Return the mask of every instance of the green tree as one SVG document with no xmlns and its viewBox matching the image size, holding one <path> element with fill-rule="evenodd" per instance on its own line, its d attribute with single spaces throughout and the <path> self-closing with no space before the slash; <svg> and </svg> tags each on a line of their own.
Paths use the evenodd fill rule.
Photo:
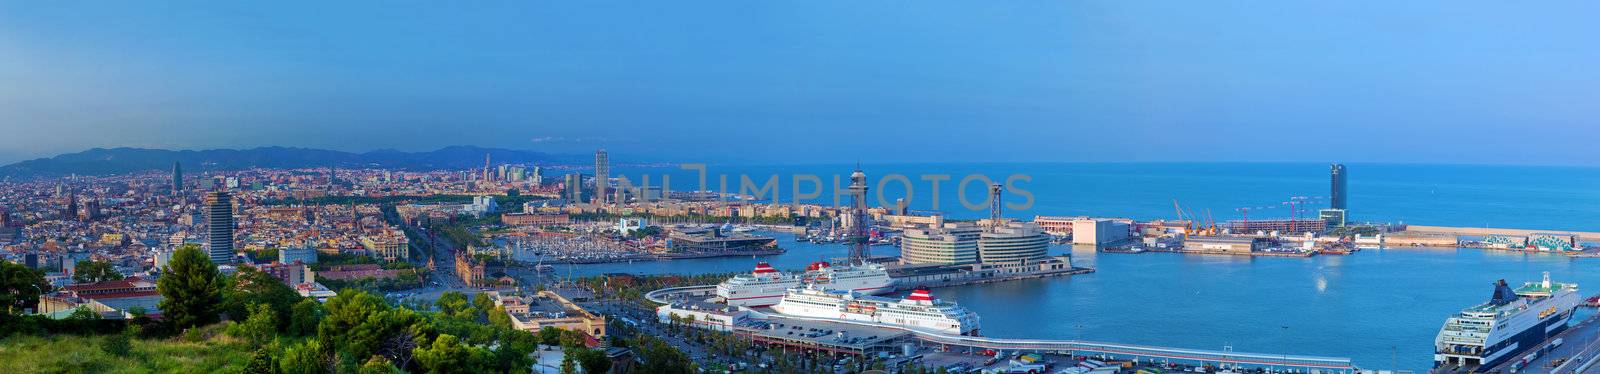
<svg viewBox="0 0 1600 374">
<path fill-rule="evenodd" d="M 430 347 L 417 347 L 415 355 L 418 362 L 428 373 L 472 373 L 486 371 L 486 365 L 489 355 L 487 351 L 480 348 L 467 346 L 458 337 L 448 334 L 440 334 Z"/>
<path fill-rule="evenodd" d="M 562 330 L 553 327 L 546 326 L 540 329 L 537 336 L 539 343 L 548 346 L 556 346 L 561 344 Z"/>
<path fill-rule="evenodd" d="M 292 307 L 305 298 L 278 279 L 251 266 L 239 266 L 237 273 L 225 282 L 224 301 L 221 311 L 229 315 L 232 320 L 242 321 L 255 311 L 249 309 L 251 305 L 267 305 L 274 311 L 273 329 L 279 331 L 287 327 L 290 322 L 286 319 L 292 315 Z"/>
<path fill-rule="evenodd" d="M 693 364 L 687 355 L 659 339 L 640 335 L 640 351 L 643 362 L 640 368 L 641 372 L 652 373 L 690 373 L 694 372 Z"/>
<path fill-rule="evenodd" d="M 560 369 L 562 374 L 576 374 L 576 367 L 575 363 L 576 361 L 573 355 L 569 354 L 564 354 L 561 361 L 561 365 Z"/>
<path fill-rule="evenodd" d="M 360 374 L 389 374 L 398 373 L 401 371 L 388 361 L 380 357 L 374 356 L 361 366 L 357 373 Z"/>
<path fill-rule="evenodd" d="M 114 267 L 108 262 L 100 261 L 87 260 L 83 261 L 79 261 L 75 264 L 73 278 L 76 283 L 94 283 L 103 281 L 118 280 L 123 279 L 124 275 L 116 271 Z"/>
<path fill-rule="evenodd" d="M 345 290 L 325 304 L 326 313 L 318 327 L 318 338 L 327 348 L 344 356 L 354 358 L 380 354 L 401 365 L 410 360 L 416 334 L 414 326 L 422 321 L 415 312 L 404 308 L 390 308 L 380 297 L 357 290 Z"/>
<path fill-rule="evenodd" d="M 293 336 L 311 336 L 317 334 L 317 327 L 323 316 L 324 312 L 321 304 L 310 298 L 305 298 L 294 305 L 291 309 L 291 316 L 289 324 L 285 332 Z"/>
<path fill-rule="evenodd" d="M 325 350 L 321 343 L 315 340 L 309 340 L 301 344 L 286 350 L 282 359 L 279 364 L 281 371 L 286 374 L 317 374 L 326 372 L 329 367 Z"/>
<path fill-rule="evenodd" d="M 244 339 L 254 346 L 259 346 L 270 342 L 276 334 L 277 314 L 270 306 L 263 304 L 253 304 L 252 311 L 247 319 L 242 323 L 231 325 L 228 331 L 230 335 Z"/>
<path fill-rule="evenodd" d="M 449 291 L 444 293 L 435 301 L 435 305 L 441 313 L 448 315 L 455 316 L 470 313 L 471 305 L 468 298 L 463 293 L 455 291 Z"/>
<path fill-rule="evenodd" d="M 266 349 L 257 349 L 253 354 L 250 361 L 246 365 L 244 369 L 244 374 L 276 374 L 277 370 L 272 358 Z"/>
<path fill-rule="evenodd" d="M 0 303 L 5 304 L 7 315 L 14 315 L 25 309 L 35 307 L 42 292 L 50 290 L 50 286 L 45 280 L 42 273 L 22 265 L 0 260 Z"/>
<path fill-rule="evenodd" d="M 488 315 L 488 321 L 494 326 L 509 330 L 514 328 L 509 315 L 503 307 L 495 306 Z"/>
<path fill-rule="evenodd" d="M 212 323 L 218 321 L 218 310 L 222 303 L 222 288 L 223 280 L 216 267 L 198 245 L 189 244 L 182 247 L 175 252 L 157 284 L 157 289 L 163 297 L 159 304 L 164 318 L 180 329 Z"/>
<path fill-rule="evenodd" d="M 576 360 L 581 366 L 586 373 L 604 373 L 610 369 L 612 365 L 611 359 L 607 356 L 603 350 L 593 349 L 578 349 L 576 353 Z"/>
<path fill-rule="evenodd" d="M 476 293 L 473 298 L 472 301 L 476 314 L 480 316 L 484 316 L 489 312 L 494 310 L 495 306 L 493 300 L 485 293 Z"/>
</svg>

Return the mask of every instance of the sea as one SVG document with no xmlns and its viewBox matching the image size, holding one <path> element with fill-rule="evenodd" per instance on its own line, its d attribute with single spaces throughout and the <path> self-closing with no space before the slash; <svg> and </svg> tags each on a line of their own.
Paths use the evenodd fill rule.
<svg viewBox="0 0 1600 374">
<path fill-rule="evenodd" d="M 1536 281 L 1547 271 L 1554 281 L 1578 283 L 1586 296 L 1600 290 L 1600 259 L 1473 249 L 1400 248 L 1365 250 L 1350 255 L 1303 258 L 1247 257 L 1161 253 L 1115 254 L 1062 244 L 1051 251 L 1071 254 L 1076 266 L 1096 268 L 1093 274 L 937 289 L 934 296 L 962 304 L 982 315 L 982 335 L 997 337 L 1073 339 L 1243 352 L 1350 357 L 1359 368 L 1425 370 L 1431 366 L 1434 338 L 1448 315 L 1489 299 L 1494 281 Z M 1328 163 L 1019 163 L 1015 164 L 863 164 L 870 204 L 890 207 L 903 197 L 911 210 L 939 211 L 953 218 L 974 219 L 991 215 L 984 202 L 990 180 L 1003 185 L 1003 216 L 1030 219 L 1036 215 L 1118 217 L 1141 219 L 1196 217 L 1220 222 L 1243 218 L 1247 207 L 1251 219 L 1314 217 L 1331 195 Z M 1563 230 L 1600 231 L 1600 169 L 1579 167 L 1377 164 L 1347 164 L 1349 220 L 1361 222 Z M 836 176 L 841 190 L 857 165 L 710 165 L 703 165 L 707 189 L 736 193 L 747 177 L 753 193 L 771 180 L 780 202 L 832 203 Z M 789 252 L 774 256 L 558 266 L 560 272 L 581 275 L 612 273 L 656 274 L 748 271 L 756 261 L 767 261 L 782 269 L 798 269 L 813 261 L 845 256 L 844 245 L 797 242 L 792 234 L 772 233 Z M 673 191 L 701 190 L 699 164 L 690 167 L 619 167 L 612 170 L 637 185 L 648 175 L 655 186 L 667 175 Z M 872 247 L 875 255 L 897 255 L 894 247 Z M 811 188 L 811 175 L 823 188 Z"/>
</svg>

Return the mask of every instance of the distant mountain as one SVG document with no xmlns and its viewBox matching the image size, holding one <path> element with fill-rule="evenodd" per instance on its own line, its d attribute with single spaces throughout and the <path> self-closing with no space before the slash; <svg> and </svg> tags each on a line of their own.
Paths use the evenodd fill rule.
<svg viewBox="0 0 1600 374">
<path fill-rule="evenodd" d="M 469 146 L 451 146 L 428 152 L 406 152 L 388 149 L 357 153 L 330 150 L 284 147 L 262 147 L 253 149 L 173 150 L 130 148 L 94 148 L 86 151 L 18 162 L 0 167 L 0 177 L 22 179 L 71 175 L 108 175 L 153 170 L 170 170 L 174 161 L 181 162 L 185 171 L 238 170 L 254 167 L 275 168 L 340 167 L 348 168 L 375 167 L 415 170 L 459 169 L 483 166 L 485 153 L 489 155 L 493 163 L 537 163 L 555 165 L 580 165 L 592 162 L 592 155 L 553 154 L 531 151 Z"/>
</svg>

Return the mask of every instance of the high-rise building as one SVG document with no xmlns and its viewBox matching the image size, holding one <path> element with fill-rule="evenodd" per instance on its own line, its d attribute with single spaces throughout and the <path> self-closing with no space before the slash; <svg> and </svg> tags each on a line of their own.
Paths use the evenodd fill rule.
<svg viewBox="0 0 1600 374">
<path fill-rule="evenodd" d="M 1347 181 L 1348 175 L 1345 165 L 1335 163 L 1331 165 L 1330 176 L 1331 189 L 1330 196 L 1330 208 L 1343 210 L 1347 209 L 1348 194 L 1347 187 Z"/>
<path fill-rule="evenodd" d="M 180 162 L 175 161 L 173 166 L 172 177 L 173 175 L 172 188 L 172 193 L 175 195 L 181 195 L 183 192 L 183 180 Z"/>
<path fill-rule="evenodd" d="M 608 197 L 607 190 L 609 182 L 609 162 L 607 152 L 603 149 L 598 149 L 595 154 L 595 192 L 594 197 L 596 205 L 606 205 Z"/>
<path fill-rule="evenodd" d="M 562 187 L 563 197 L 568 203 L 579 203 L 583 202 L 583 196 L 582 175 L 578 173 L 565 174 Z"/>
<path fill-rule="evenodd" d="M 225 191 L 214 191 L 206 194 L 205 201 L 209 251 L 210 258 L 214 263 L 221 264 L 231 263 L 235 255 L 233 236 L 235 227 L 233 217 L 231 195 Z"/>
<path fill-rule="evenodd" d="M 512 166 L 508 168 L 506 179 L 512 182 L 522 182 L 526 180 L 526 169 L 522 166 L 518 165 L 516 166 Z"/>
<path fill-rule="evenodd" d="M 491 180 L 490 168 L 491 164 L 490 158 L 490 154 L 486 152 L 485 157 L 485 163 L 483 167 L 482 172 L 481 180 L 486 181 Z"/>
<path fill-rule="evenodd" d="M 533 166 L 530 179 L 531 182 L 536 185 L 542 184 L 542 168 L 538 166 Z"/>
</svg>

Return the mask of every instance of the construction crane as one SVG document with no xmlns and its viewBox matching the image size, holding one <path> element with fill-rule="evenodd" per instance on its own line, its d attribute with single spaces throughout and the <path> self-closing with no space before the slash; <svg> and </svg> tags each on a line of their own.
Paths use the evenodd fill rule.
<svg viewBox="0 0 1600 374">
<path fill-rule="evenodd" d="M 1193 233 L 1194 228 L 1192 219 L 1185 222 L 1185 214 L 1183 209 L 1176 198 L 1172 199 L 1175 212 L 1177 216 L 1176 220 L 1179 221 L 1184 222 L 1184 234 L 1189 235 Z"/>
</svg>

